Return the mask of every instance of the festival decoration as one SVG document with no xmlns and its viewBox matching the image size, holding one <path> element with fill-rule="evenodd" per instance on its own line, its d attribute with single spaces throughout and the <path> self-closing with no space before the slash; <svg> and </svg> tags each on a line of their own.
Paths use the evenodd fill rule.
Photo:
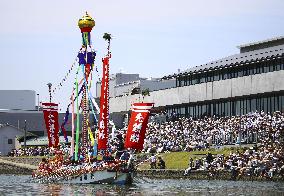
<svg viewBox="0 0 284 196">
<path fill-rule="evenodd" d="M 150 113 L 150 111 L 154 104 L 152 103 L 134 103 L 132 107 L 132 111 L 130 121 L 128 126 L 128 130 L 126 136 L 125 144 L 125 148 L 130 148 L 138 150 L 142 150 L 143 148 L 144 141 L 148 120 Z"/>
<path fill-rule="evenodd" d="M 44 116 L 47 132 L 49 143 L 49 147 L 57 147 L 59 143 L 59 134 L 58 115 L 58 104 L 52 103 L 42 103 Z"/>
<path fill-rule="evenodd" d="M 101 89 L 100 108 L 100 120 L 99 125 L 98 144 L 98 150 L 105 150 L 107 149 L 108 135 L 109 115 L 109 60 L 111 57 L 110 49 L 110 45 L 111 35 L 107 33 L 105 33 L 103 38 L 108 41 L 108 52 L 106 56 L 102 59 L 103 65 L 103 75 L 101 85 Z"/>
<path fill-rule="evenodd" d="M 84 85 L 81 104 L 82 102 L 83 121 L 81 149 L 83 157 L 84 156 L 86 156 L 87 141 L 88 135 L 88 127 L 87 123 L 89 111 L 88 102 L 88 92 L 87 94 L 88 88 L 88 81 L 90 73 L 92 70 L 94 65 L 94 61 L 96 54 L 91 47 L 91 37 L 90 33 L 95 25 L 95 21 L 89 16 L 87 12 L 86 12 L 85 16 L 84 16 L 78 21 L 78 25 L 81 31 L 82 35 L 82 48 L 81 48 L 79 53 L 78 54 L 79 64 L 82 70 L 84 79 Z M 80 126 L 79 121 L 79 116 L 78 85 L 78 81 L 76 77 L 76 84 L 77 102 L 76 100 L 77 108 L 77 118 L 76 135 L 75 158 L 75 160 L 78 160 L 79 138 L 79 130 Z"/>
<path fill-rule="evenodd" d="M 105 33 L 103 38 L 108 41 L 107 54 L 102 60 L 103 64 L 103 77 L 100 107 L 95 102 L 91 92 L 92 80 L 96 53 L 91 46 L 91 38 L 90 34 L 92 29 L 95 25 L 95 22 L 87 13 L 77 22 L 82 34 L 82 45 L 77 56 L 78 67 L 76 73 L 74 86 L 70 98 L 70 102 L 66 110 L 65 117 L 61 125 L 61 129 L 67 143 L 67 134 L 64 126 L 68 123 L 70 107 L 71 105 L 72 119 L 72 128 L 71 147 L 69 155 L 70 159 L 64 159 L 65 151 L 59 151 L 59 132 L 58 115 L 57 111 L 58 105 L 51 102 L 52 96 L 63 84 L 74 67 L 74 63 L 58 86 L 51 91 L 51 85 L 49 83 L 50 103 L 43 103 L 44 115 L 50 143 L 49 146 L 56 148 L 54 157 L 50 157 L 41 162 L 38 169 L 33 175 L 34 178 L 42 182 L 55 182 L 59 181 L 63 182 L 80 183 L 100 183 L 104 180 L 111 180 L 112 183 L 131 182 L 132 176 L 132 170 L 128 168 L 131 164 L 125 160 L 114 159 L 110 153 L 104 153 L 108 146 L 109 103 L 109 60 L 111 57 L 110 46 L 111 34 Z M 94 135 L 91 131 L 97 127 L 92 125 L 92 121 L 96 125 L 97 121 L 95 110 L 100 111 L 99 131 Z M 98 153 L 103 152 L 103 160 L 97 162 L 94 158 Z M 92 112 L 94 118 L 89 118 Z M 81 72 L 83 78 L 80 78 Z M 76 165 L 74 168 L 74 162 Z"/>
</svg>

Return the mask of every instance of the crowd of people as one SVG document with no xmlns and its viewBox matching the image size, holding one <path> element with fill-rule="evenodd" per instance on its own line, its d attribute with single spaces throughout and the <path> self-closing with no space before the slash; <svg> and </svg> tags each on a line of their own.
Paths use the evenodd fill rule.
<svg viewBox="0 0 284 196">
<path fill-rule="evenodd" d="M 283 135 L 284 121 L 284 114 L 280 112 L 275 112 L 272 114 L 261 112 L 256 112 L 252 113 L 249 113 L 245 115 L 228 117 L 205 117 L 201 119 L 195 119 L 191 117 L 187 118 L 183 117 L 173 121 L 159 122 L 153 121 L 149 123 L 144 144 L 144 151 L 147 152 L 184 151 L 199 150 L 211 147 L 212 145 L 216 146 L 240 144 L 241 143 L 258 143 L 269 139 L 279 143 Z"/>
<path fill-rule="evenodd" d="M 209 153 L 205 159 L 189 159 L 189 167 L 185 171 L 185 175 L 194 170 L 207 170 L 213 172 L 225 170 L 229 170 L 238 175 L 253 175 L 265 177 L 273 177 L 275 174 L 284 175 L 284 160 L 283 156 L 284 152 L 284 114 L 280 112 L 269 113 L 259 112 L 258 111 L 244 115 L 228 117 L 205 117 L 201 119 L 187 118 L 176 118 L 166 122 L 165 118 L 159 120 L 155 119 L 149 122 L 146 132 L 146 136 L 144 142 L 144 153 L 153 153 L 149 160 L 152 169 L 166 169 L 166 162 L 160 157 L 156 158 L 156 153 L 180 151 L 185 151 L 202 150 L 207 148 L 218 147 L 226 145 L 247 144 L 254 144 L 254 149 L 247 148 L 242 152 L 231 153 L 227 156 L 223 155 L 213 156 Z M 50 151 L 48 147 L 30 147 L 26 149 L 13 150 L 9 155 L 12 156 L 51 156 Z M 117 135 L 110 140 L 109 147 L 110 145 L 109 153 L 122 152 L 124 149 L 123 139 L 125 134 L 125 130 L 117 130 Z M 119 154 L 114 159 L 128 160 L 129 157 Z M 88 168 L 99 168 L 103 166 L 94 166 L 86 165 L 77 171 L 84 171 L 85 166 Z M 70 147 L 65 146 L 61 149 L 65 155 L 69 153 Z M 62 171 L 63 162 L 58 171 Z M 70 171 L 75 171 L 77 167 Z"/>
<path fill-rule="evenodd" d="M 271 178 L 275 176 L 280 176 L 282 179 L 284 176 L 284 159 L 283 155 L 284 151 L 283 147 L 273 145 L 261 145 L 257 147 L 251 149 L 247 149 L 242 152 L 230 153 L 227 157 L 222 154 L 215 157 L 213 157 L 209 152 L 206 158 L 193 160 L 192 157 L 189 161 L 189 167 L 185 171 L 184 175 L 188 175 L 191 171 L 195 170 L 200 171 L 207 171 L 213 175 L 220 171 L 228 171 L 232 172 L 232 178 L 236 179 L 237 177 L 244 176 L 255 176 L 263 178 Z"/>
<path fill-rule="evenodd" d="M 145 141 L 145 152 L 151 152 L 184 151 L 199 150 L 212 147 L 219 147 L 223 145 L 233 145 L 243 143 L 248 144 L 252 144 L 250 148 L 245 147 L 234 153 L 232 152 L 226 156 L 222 154 L 214 156 L 210 153 L 204 158 L 194 160 L 190 158 L 188 167 L 185 171 L 184 175 L 188 175 L 192 170 L 199 170 L 208 171 L 208 174 L 214 175 L 220 171 L 228 171 L 232 172 L 232 177 L 236 178 L 239 176 L 256 176 L 264 178 L 270 178 L 277 176 L 284 177 L 284 114 L 280 112 L 275 112 L 272 114 L 261 112 L 254 112 L 242 116 L 222 117 L 205 117 L 202 119 L 182 118 L 171 121 L 159 123 L 155 122 L 150 122 L 148 128 Z M 152 163 L 150 157 L 150 164 Z"/>
<path fill-rule="evenodd" d="M 30 146 L 25 148 L 13 149 L 10 153 L 9 151 L 8 156 L 13 157 L 30 156 L 51 156 L 53 155 L 53 151 L 47 146 Z M 61 145 L 61 150 L 67 155 L 70 150 L 70 146 L 68 145 Z"/>
<path fill-rule="evenodd" d="M 45 146 L 37 146 L 33 147 L 29 147 L 25 148 L 13 149 L 10 153 L 9 151 L 8 156 L 16 157 L 23 156 L 48 156 L 50 151 L 49 152 L 49 148 Z"/>
</svg>

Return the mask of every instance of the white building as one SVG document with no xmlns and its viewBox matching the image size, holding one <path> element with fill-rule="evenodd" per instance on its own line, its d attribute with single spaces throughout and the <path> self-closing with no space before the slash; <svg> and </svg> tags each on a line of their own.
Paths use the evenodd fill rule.
<svg viewBox="0 0 284 196">
<path fill-rule="evenodd" d="M 17 128 L 11 125 L 5 124 L 7 125 L 0 124 L 0 149 L 1 155 L 7 155 L 13 149 L 20 147 L 19 141 L 16 139 L 24 136 L 24 130 L 20 129 Z M 33 135 L 28 132 L 27 133 L 27 137 Z"/>
</svg>

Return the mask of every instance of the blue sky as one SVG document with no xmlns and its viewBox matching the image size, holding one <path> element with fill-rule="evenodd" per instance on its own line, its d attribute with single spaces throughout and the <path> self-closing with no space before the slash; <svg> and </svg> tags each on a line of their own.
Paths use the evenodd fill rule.
<svg viewBox="0 0 284 196">
<path fill-rule="evenodd" d="M 201 0 L 197 1 L 189 0 L 145 0 L 141 1 L 129 0 L 76 0 L 51 0 L 47 1 L 33 0 L 0 0 L 0 16 L 1 20 L 0 41 L 1 68 L 0 89 L 30 89 L 40 93 L 40 101 L 48 101 L 48 92 L 46 84 L 50 82 L 57 86 L 72 64 L 81 45 L 81 36 L 77 24 L 78 19 L 87 11 L 96 21 L 96 26 L 92 32 L 93 45 L 98 52 L 97 61 L 98 70 L 101 71 L 101 58 L 105 52 L 106 44 L 101 37 L 105 31 L 114 35 L 112 46 L 111 73 L 116 73 L 122 70 L 127 73 L 138 73 L 144 77 L 160 77 L 182 70 L 230 55 L 238 53 L 237 45 L 284 35 L 284 27 L 284 0 Z M 64 110 L 70 96 L 75 75 L 71 75 L 61 89 L 54 96 L 55 101 L 61 103 L 62 110 Z M 95 95 L 95 89 L 92 90 Z"/>
</svg>

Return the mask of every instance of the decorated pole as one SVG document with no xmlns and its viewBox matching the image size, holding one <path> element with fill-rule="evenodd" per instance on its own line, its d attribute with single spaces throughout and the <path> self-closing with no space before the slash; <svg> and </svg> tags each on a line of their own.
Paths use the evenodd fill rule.
<svg viewBox="0 0 284 196">
<path fill-rule="evenodd" d="M 84 76 L 85 81 L 83 90 L 82 101 L 83 120 L 82 131 L 82 153 L 85 157 L 87 144 L 88 130 L 88 125 L 87 125 L 89 109 L 88 106 L 88 97 L 87 90 L 88 82 L 88 78 L 92 69 L 92 66 L 94 63 L 95 52 L 91 51 L 90 52 L 87 50 L 91 50 L 91 37 L 90 33 L 95 25 L 95 21 L 89 16 L 87 12 L 86 13 L 78 22 L 78 25 L 81 31 L 82 35 L 82 47 L 78 55 L 79 61 L 79 63 L 82 68 Z M 75 159 L 78 159 L 78 146 L 79 141 L 78 137 L 79 135 L 78 122 L 77 123 L 76 138 Z M 77 116 L 77 121 L 78 121 L 78 117 Z"/>
<path fill-rule="evenodd" d="M 108 137 L 109 114 L 109 59 L 111 58 L 110 45 L 111 38 L 111 34 L 105 33 L 103 37 L 107 42 L 108 40 L 107 55 L 102 59 L 103 65 L 103 75 L 101 85 L 100 109 L 100 121 L 99 126 L 98 145 L 98 150 L 105 150 L 107 149 Z"/>
</svg>

